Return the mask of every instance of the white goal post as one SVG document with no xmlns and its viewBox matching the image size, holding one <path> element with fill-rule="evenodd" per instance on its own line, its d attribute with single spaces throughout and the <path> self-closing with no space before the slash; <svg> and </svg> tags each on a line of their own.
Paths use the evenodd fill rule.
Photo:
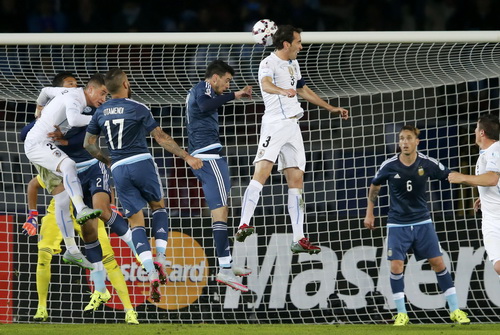
<svg viewBox="0 0 500 335">
<path fill-rule="evenodd" d="M 307 162 L 305 179 L 306 231 L 309 238 L 323 248 L 319 255 L 293 255 L 289 249 L 291 233 L 286 207 L 286 182 L 275 170 L 264 189 L 253 221 L 257 232 L 242 243 L 232 245 L 235 262 L 255 270 L 245 281 L 251 291 L 243 295 L 214 283 L 215 261 L 210 219 L 198 182 L 187 167 L 151 141 L 152 152 L 161 174 L 170 213 L 169 280 L 160 303 L 148 301 L 144 289 L 147 279 L 116 235 L 111 237 L 117 259 L 128 285 L 131 299 L 141 322 L 302 323 L 386 323 L 394 312 L 389 283 L 389 272 L 384 245 L 385 227 L 371 232 L 363 228 L 367 188 L 381 162 L 396 153 L 396 135 L 402 124 L 414 124 L 422 130 L 420 149 L 454 170 L 472 172 L 478 152 L 471 136 L 478 116 L 483 113 L 500 113 L 500 31 L 462 31 L 458 32 L 303 32 L 303 49 L 297 56 L 307 85 L 332 104 L 349 109 L 351 119 L 344 121 L 304 102 L 305 116 L 300 122 L 306 146 Z M 150 106 L 159 125 L 183 146 L 187 145 L 183 119 L 186 92 L 203 77 L 207 63 L 220 57 L 237 70 L 230 90 L 253 84 L 255 93 L 253 100 L 239 100 L 225 105 L 220 112 L 221 135 L 232 178 L 229 227 L 231 235 L 238 225 L 242 195 L 251 177 L 263 107 L 257 81 L 258 64 L 273 49 L 254 44 L 250 33 L 139 33 L 79 34 L 0 34 L 0 309 L 0 322 L 32 322 L 37 308 L 36 276 L 37 252 L 36 238 L 24 236 L 20 231 L 27 214 L 26 186 L 34 174 L 17 134 L 34 118 L 35 98 L 57 72 L 70 71 L 83 84 L 94 72 L 105 72 L 112 67 L 121 67 L 129 74 L 134 98 Z M 473 322 L 500 322 L 500 281 L 485 256 L 480 229 L 480 216 L 471 209 L 476 190 L 465 187 L 452 187 L 446 182 L 429 182 L 429 202 L 447 266 L 453 274 L 461 308 L 469 314 Z M 52 323 L 123 322 L 123 306 L 108 281 L 113 299 L 89 320 L 80 313 L 89 300 L 88 274 L 66 265 L 54 254 L 48 308 Z M 410 254 L 405 274 L 406 291 L 410 318 L 425 323 L 450 322 L 443 294 L 439 293 L 434 274 L 426 262 L 417 262 Z M 379 199 L 377 223 L 384 227 L 388 199 L 386 186 Z M 43 214 L 51 197 L 40 193 L 38 210 Z"/>
<path fill-rule="evenodd" d="M 2 34 L 0 41 L 2 45 L 44 45 L 63 44 L 69 45 L 80 44 L 99 45 L 122 44 L 127 45 L 194 44 L 254 44 L 251 34 L 243 32 L 222 33 L 204 32 L 194 33 L 49 33 L 27 34 L 22 33 Z M 349 32 L 309 32 L 305 31 L 301 34 L 303 42 L 308 44 L 313 43 L 417 43 L 495 43 L 500 41 L 500 31 L 435 31 L 431 32 L 419 31 L 403 31 L 383 32 L 371 31 Z"/>
</svg>

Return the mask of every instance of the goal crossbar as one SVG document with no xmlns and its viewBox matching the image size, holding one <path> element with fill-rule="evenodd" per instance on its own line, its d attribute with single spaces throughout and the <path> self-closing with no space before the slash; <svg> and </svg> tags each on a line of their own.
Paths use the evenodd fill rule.
<svg viewBox="0 0 500 335">
<path fill-rule="evenodd" d="M 196 33 L 35 33 L 24 33 L 0 34 L 0 45 L 81 45 L 92 44 L 96 45 L 109 44 L 145 45 L 170 44 L 253 44 L 254 42 L 250 33 L 242 32 L 215 33 L 209 32 L 198 32 Z M 500 31 L 413 31 L 379 32 L 372 31 L 366 32 L 302 32 L 303 44 L 314 43 L 464 43 L 473 42 L 477 43 L 500 42 Z"/>
</svg>

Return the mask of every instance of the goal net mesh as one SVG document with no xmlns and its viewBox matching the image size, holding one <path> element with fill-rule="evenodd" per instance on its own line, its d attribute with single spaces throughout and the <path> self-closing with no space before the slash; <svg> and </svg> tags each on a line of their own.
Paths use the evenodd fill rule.
<svg viewBox="0 0 500 335">
<path fill-rule="evenodd" d="M 395 313 L 389 282 L 389 269 L 385 247 L 385 224 L 388 207 L 387 187 L 383 187 L 377 208 L 377 225 L 382 228 L 371 232 L 363 228 L 367 191 L 371 179 L 382 162 L 396 153 L 398 129 L 405 124 L 415 124 L 422 132 L 419 149 L 454 170 L 472 174 L 478 153 L 473 134 L 476 121 L 481 113 L 499 111 L 500 46 L 495 43 L 306 43 L 298 58 L 307 85 L 332 105 L 346 107 L 351 113 L 347 122 L 303 101 L 305 115 L 300 121 L 307 154 L 305 181 L 306 233 L 310 240 L 323 248 L 319 255 L 293 255 L 289 248 L 292 237 L 287 210 L 287 187 L 283 176 L 274 170 L 263 190 L 253 223 L 257 231 L 243 243 L 233 242 L 234 264 L 251 266 L 253 273 L 242 281 L 251 289 L 248 293 L 240 293 L 215 283 L 216 265 L 210 218 L 200 185 L 184 162 L 173 157 L 151 140 L 152 153 L 159 167 L 170 215 L 171 236 L 168 248 L 170 282 L 162 289 L 162 302 L 154 303 L 148 299 L 147 277 L 118 237 L 111 235 L 115 256 L 127 282 L 131 300 L 142 322 L 301 323 L 384 323 Z M 273 50 L 252 44 L 146 45 L 0 45 L 0 189 L 0 313 L 5 322 L 32 322 L 38 303 L 36 287 L 37 237 L 25 237 L 20 231 L 27 214 L 26 186 L 36 172 L 27 159 L 18 135 L 22 127 L 34 119 L 35 100 L 42 87 L 49 85 L 54 75 L 61 71 L 74 72 L 81 85 L 95 72 L 105 72 L 111 67 L 121 67 L 128 73 L 135 99 L 148 105 L 161 127 L 183 146 L 187 146 L 184 118 L 186 92 L 202 79 L 207 63 L 221 57 L 237 70 L 231 90 L 254 85 L 254 99 L 228 103 L 220 109 L 221 136 L 231 175 L 229 233 L 233 235 L 239 222 L 242 195 L 251 178 L 261 119 L 264 109 L 257 83 L 258 63 Z M 452 187 L 445 182 L 429 182 L 429 202 L 447 266 L 454 278 L 460 305 L 471 317 L 473 322 L 500 322 L 500 282 L 485 254 L 482 241 L 480 215 L 471 209 L 477 191 L 467 187 Z M 123 306 L 111 284 L 106 282 L 114 298 L 90 318 L 82 317 L 82 309 L 89 302 L 91 289 L 88 273 L 63 263 L 60 255 L 54 255 L 47 308 L 52 322 L 124 322 Z M 433 323 L 450 322 L 444 296 L 439 290 L 435 275 L 427 262 L 417 262 L 411 253 L 406 264 L 405 281 L 408 311 L 413 322 Z M 43 215 L 51 197 L 40 192 L 38 209 Z"/>
</svg>

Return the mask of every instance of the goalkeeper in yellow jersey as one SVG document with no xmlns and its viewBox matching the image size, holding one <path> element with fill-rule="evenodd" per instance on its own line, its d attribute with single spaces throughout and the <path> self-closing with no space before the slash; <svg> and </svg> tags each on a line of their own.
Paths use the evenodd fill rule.
<svg viewBox="0 0 500 335">
<path fill-rule="evenodd" d="M 45 215 L 41 220 L 41 225 L 38 244 L 38 258 L 36 274 L 36 284 L 39 301 L 37 311 L 33 320 L 43 322 L 48 320 L 47 303 L 48 289 L 51 276 L 51 262 L 53 255 L 61 252 L 62 234 L 56 222 L 56 217 L 54 213 L 55 207 L 55 201 L 52 199 Z M 120 299 L 126 311 L 125 321 L 129 324 L 139 324 L 136 313 L 131 303 L 126 283 L 120 268 L 114 257 L 114 254 L 103 222 L 98 219 L 98 236 L 103 252 L 103 264 L 108 274 L 108 276 Z M 38 175 L 30 181 L 28 189 L 28 197 L 35 194 L 35 200 L 39 186 L 45 188 L 45 185 L 40 175 Z M 74 217 L 72 216 L 75 229 L 80 236 L 82 235 L 82 226 L 78 225 Z M 48 178 L 54 178 L 59 179 L 59 177 L 53 175 Z"/>
</svg>

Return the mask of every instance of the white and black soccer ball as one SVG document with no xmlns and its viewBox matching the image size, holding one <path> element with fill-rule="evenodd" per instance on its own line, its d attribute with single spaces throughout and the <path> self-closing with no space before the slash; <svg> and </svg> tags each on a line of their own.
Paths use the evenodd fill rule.
<svg viewBox="0 0 500 335">
<path fill-rule="evenodd" d="M 253 37 L 255 42 L 265 46 L 269 46 L 273 44 L 273 34 L 277 31 L 278 27 L 275 22 L 269 19 L 263 19 L 256 22 L 253 27 L 252 32 Z"/>
</svg>

